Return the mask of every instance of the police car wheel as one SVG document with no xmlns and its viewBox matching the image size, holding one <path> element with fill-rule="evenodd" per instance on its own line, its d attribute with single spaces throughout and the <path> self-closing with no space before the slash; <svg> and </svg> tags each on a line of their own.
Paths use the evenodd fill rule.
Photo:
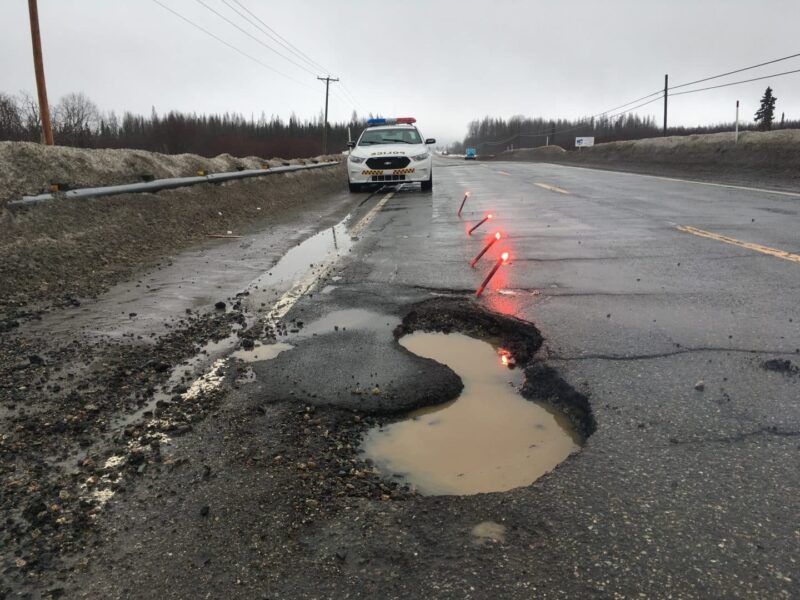
<svg viewBox="0 0 800 600">
<path fill-rule="evenodd" d="M 431 191 L 432 189 L 433 182 L 432 178 L 432 174 L 428 181 L 425 181 L 421 182 L 421 190 L 424 191 Z"/>
<path fill-rule="evenodd" d="M 362 191 L 362 184 L 353 183 L 349 183 L 349 191 L 352 193 L 357 193 Z"/>
</svg>

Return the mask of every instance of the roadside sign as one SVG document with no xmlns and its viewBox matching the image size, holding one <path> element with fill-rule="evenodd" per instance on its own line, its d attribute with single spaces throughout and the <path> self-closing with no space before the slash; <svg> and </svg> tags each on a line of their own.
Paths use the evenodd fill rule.
<svg viewBox="0 0 800 600">
<path fill-rule="evenodd" d="M 575 137 L 575 146 L 579 148 L 582 147 L 589 147 L 594 145 L 594 137 Z"/>
</svg>

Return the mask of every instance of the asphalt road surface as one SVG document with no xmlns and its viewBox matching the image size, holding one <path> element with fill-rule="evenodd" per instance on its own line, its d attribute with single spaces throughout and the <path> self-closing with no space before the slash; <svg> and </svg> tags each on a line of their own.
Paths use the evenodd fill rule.
<svg viewBox="0 0 800 600">
<path fill-rule="evenodd" d="M 241 240 L 175 259 L 171 269 L 196 274 L 199 288 L 187 301 L 198 307 L 242 289 L 264 273 L 248 299 L 252 312 L 286 324 L 281 354 L 249 364 L 251 382 L 226 389 L 221 409 L 172 442 L 170 462 L 184 467 L 154 472 L 110 502 L 98 518 L 108 537 L 70 579 L 74 596 L 138 598 L 795 598 L 800 596 L 800 316 L 800 196 L 553 165 L 437 159 L 433 194 L 412 190 L 331 197 L 331 212 L 270 236 L 269 240 L 322 232 L 281 268 L 285 278 L 267 274 L 277 256 L 268 253 L 267 268 L 234 252 Z M 491 310 L 532 322 L 545 340 L 537 355 L 589 400 L 597 427 L 580 451 L 532 485 L 505 492 L 462 496 L 422 496 L 397 488 L 362 494 L 347 482 L 326 496 L 318 496 L 306 473 L 338 451 L 352 453 L 363 428 L 331 449 L 323 444 L 347 421 L 389 422 L 392 414 L 451 395 L 458 385 L 445 370 L 400 351 L 391 333 L 411 304 L 433 298 L 471 298 L 489 265 L 506 248 L 511 256 L 477 303 Z M 124 296 L 153 331 L 178 305 L 151 301 L 147 308 Z M 506 236 L 474 270 L 467 265 L 489 233 L 500 229 Z M 318 488 L 365 468 L 356 462 L 330 473 L 319 467 Z M 378 399 L 343 393 L 354 383 L 383 391 Z M 495 218 L 470 237 L 465 231 L 489 211 Z M 455 214 L 466 190 L 471 193 L 461 217 Z M 319 426 L 291 426 L 293 417 Z M 244 240 L 270 247 L 265 236 Z"/>
</svg>

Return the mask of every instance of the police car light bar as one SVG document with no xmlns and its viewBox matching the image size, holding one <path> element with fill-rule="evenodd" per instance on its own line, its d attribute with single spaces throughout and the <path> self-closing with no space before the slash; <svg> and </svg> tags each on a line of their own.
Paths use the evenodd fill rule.
<svg viewBox="0 0 800 600">
<path fill-rule="evenodd" d="M 367 126 L 384 125 L 407 124 L 412 124 L 416 122 L 416 119 L 412 117 L 402 117 L 398 118 L 374 118 L 367 120 Z"/>
</svg>

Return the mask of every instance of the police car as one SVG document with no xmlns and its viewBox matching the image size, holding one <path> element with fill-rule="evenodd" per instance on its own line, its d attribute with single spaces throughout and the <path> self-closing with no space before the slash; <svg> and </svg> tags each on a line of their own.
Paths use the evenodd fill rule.
<svg viewBox="0 0 800 600">
<path fill-rule="evenodd" d="M 427 145 L 436 143 L 434 138 L 424 139 L 414 125 L 416 119 L 412 117 L 402 117 L 394 119 L 378 118 L 368 120 L 367 125 L 357 142 L 347 143 L 351 150 L 347 163 L 349 188 L 351 192 L 359 192 L 368 184 L 394 184 L 419 182 L 423 191 L 432 190 L 432 155 Z"/>
</svg>

